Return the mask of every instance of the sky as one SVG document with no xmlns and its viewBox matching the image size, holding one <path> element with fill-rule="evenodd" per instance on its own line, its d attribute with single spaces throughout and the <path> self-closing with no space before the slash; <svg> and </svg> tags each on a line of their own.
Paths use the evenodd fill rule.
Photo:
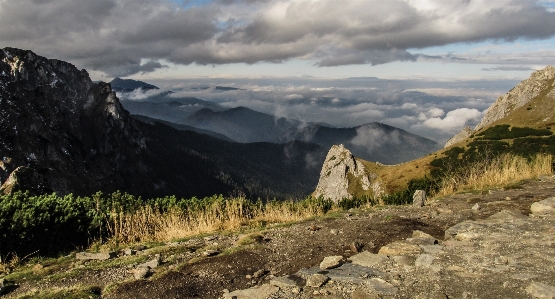
<svg viewBox="0 0 555 299">
<path fill-rule="evenodd" d="M 68 61 L 87 70 L 94 80 L 110 81 L 114 77 L 132 78 L 156 84 L 164 89 L 176 89 L 182 95 L 194 95 L 232 107 L 241 105 L 261 111 L 308 121 L 321 121 L 337 126 L 351 126 L 374 121 L 386 123 L 443 142 L 466 125 L 475 125 L 494 100 L 536 70 L 555 63 L 555 0 L 387 0 L 40 0 L 0 0 L 0 46 L 29 49 L 42 56 Z M 225 93 L 209 89 L 201 92 L 192 86 L 214 86 L 218 84 L 242 89 Z"/>
</svg>

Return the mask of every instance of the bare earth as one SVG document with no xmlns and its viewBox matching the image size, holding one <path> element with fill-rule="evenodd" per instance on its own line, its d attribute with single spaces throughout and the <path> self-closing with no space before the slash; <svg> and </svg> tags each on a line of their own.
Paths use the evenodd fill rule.
<svg viewBox="0 0 555 299">
<path fill-rule="evenodd" d="M 524 182 L 518 189 L 493 190 L 486 194 L 460 194 L 429 202 L 422 208 L 407 206 L 391 206 L 340 213 L 335 217 L 322 218 L 286 226 L 272 226 L 251 236 L 252 244 L 238 246 L 238 234 L 216 234 L 208 237 L 168 244 L 141 251 L 137 255 L 118 257 L 111 266 L 101 261 L 74 261 L 65 269 L 57 270 L 68 275 L 36 281 L 14 281 L 15 285 L 3 297 L 10 298 L 34 290 L 77 285 L 96 285 L 103 289 L 102 298 L 385 298 L 552 298 L 555 294 L 555 217 L 529 215 L 531 204 L 555 195 L 555 180 L 551 177 L 543 177 L 539 180 Z M 379 259 L 371 266 L 361 267 L 348 259 L 362 250 L 376 255 L 383 246 L 399 240 L 401 251 L 416 247 L 420 252 L 368 256 Z M 139 263 L 153 259 L 156 252 L 161 255 L 162 262 L 148 278 L 136 280 L 131 272 Z M 344 265 L 336 269 L 315 269 L 326 256 L 342 256 Z M 316 272 L 328 278 L 322 286 L 312 287 L 305 285 Z M 412 239 L 415 230 L 429 234 L 428 239 Z M 275 279 L 286 277 L 293 281 L 293 285 L 278 284 Z M 222 253 L 211 256 L 202 255 L 209 249 L 217 250 Z M 481 209 L 471 209 L 477 203 Z M 251 291 L 233 292 L 251 288 Z"/>
</svg>

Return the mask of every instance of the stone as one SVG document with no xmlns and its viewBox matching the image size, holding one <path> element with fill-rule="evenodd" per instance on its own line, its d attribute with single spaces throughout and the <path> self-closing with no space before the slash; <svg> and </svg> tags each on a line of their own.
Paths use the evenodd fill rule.
<svg viewBox="0 0 555 299">
<path fill-rule="evenodd" d="M 366 282 L 366 285 L 370 288 L 374 290 L 377 294 L 382 295 L 395 295 L 398 291 L 398 289 L 383 279 L 379 278 L 372 278 Z"/>
<path fill-rule="evenodd" d="M 354 283 L 359 284 L 364 282 L 369 277 L 383 276 L 385 274 L 381 272 L 372 268 L 362 266 L 351 263 L 346 263 L 338 267 L 333 269 L 323 270 L 318 267 L 315 267 L 307 269 L 301 269 L 297 274 L 303 278 L 308 279 L 311 275 L 318 274 L 324 274 L 328 277 L 333 281 L 342 282 Z"/>
<path fill-rule="evenodd" d="M 426 199 L 426 192 L 423 190 L 416 190 L 413 195 L 413 207 L 422 207 L 425 205 Z"/>
<path fill-rule="evenodd" d="M 462 141 L 463 141 L 473 134 L 473 129 L 467 126 L 463 129 L 463 130 L 448 140 L 445 145 L 444 148 L 450 147 L 451 146 Z"/>
<path fill-rule="evenodd" d="M 352 256 L 349 259 L 352 263 L 358 265 L 366 267 L 372 267 L 377 265 L 388 259 L 387 255 L 381 254 L 374 254 L 367 251 L 364 251 L 360 253 Z"/>
<path fill-rule="evenodd" d="M 122 251 L 124 255 L 129 256 L 135 254 L 136 252 L 130 248 L 127 248 Z"/>
<path fill-rule="evenodd" d="M 536 298 L 551 298 L 549 299 L 555 298 L 555 287 L 553 286 L 537 282 L 533 282 L 526 288 L 526 292 Z"/>
<path fill-rule="evenodd" d="M 151 273 L 150 267 L 140 266 L 132 270 L 133 275 L 136 280 L 143 279 L 150 275 Z"/>
<path fill-rule="evenodd" d="M 532 204 L 530 208 L 531 212 L 534 214 L 543 214 L 551 212 L 555 212 L 555 197 L 551 197 L 551 198 L 546 199 Z"/>
<path fill-rule="evenodd" d="M 145 267 L 150 269 L 154 269 L 158 267 L 161 263 L 161 259 L 160 255 L 158 255 L 152 260 L 141 264 L 137 267 Z"/>
<path fill-rule="evenodd" d="M 342 264 L 343 256 L 327 256 L 329 257 L 325 257 L 323 261 L 320 264 L 320 268 L 323 269 L 330 269 L 338 267 Z"/>
<path fill-rule="evenodd" d="M 257 271 L 251 276 L 254 278 L 259 278 L 265 275 L 266 274 L 266 270 L 262 269 L 261 269 Z"/>
<path fill-rule="evenodd" d="M 421 247 L 417 245 L 408 243 L 403 241 L 395 241 L 380 248 L 378 254 L 382 254 L 391 256 L 402 255 L 417 255 L 421 253 L 422 251 Z"/>
<path fill-rule="evenodd" d="M 266 299 L 271 297 L 271 296 L 279 291 L 278 287 L 267 284 L 263 284 L 265 285 L 257 286 L 243 290 L 238 290 L 224 294 L 222 298 L 229 299 Z"/>
<path fill-rule="evenodd" d="M 330 232 L 330 234 L 335 235 L 339 234 L 338 233 L 338 230 L 336 229 L 331 229 Z"/>
<path fill-rule="evenodd" d="M 78 254 L 77 252 L 75 258 L 79 260 L 107 260 L 112 258 L 116 255 L 112 252 L 103 252 L 97 253 L 83 252 L 79 252 Z"/>
<path fill-rule="evenodd" d="M 351 243 L 350 246 L 351 251 L 355 253 L 359 253 L 362 249 L 363 248 L 363 244 L 362 243 L 358 241 L 355 241 Z"/>
<path fill-rule="evenodd" d="M 220 254 L 220 251 L 214 250 L 207 250 L 202 253 L 203 256 L 208 257 L 214 256 Z"/>
<path fill-rule="evenodd" d="M 397 264 L 405 266 L 413 266 L 415 262 L 415 258 L 412 256 L 404 256 L 400 255 L 402 256 L 393 256 L 393 259 Z"/>
<path fill-rule="evenodd" d="M 325 275 L 321 274 L 314 274 L 310 276 L 309 276 L 306 281 L 306 286 L 309 287 L 318 288 L 325 284 L 329 279 L 329 277 Z"/>
<path fill-rule="evenodd" d="M 481 206 L 477 203 L 472 206 L 472 210 L 476 212 L 480 210 L 481 208 Z"/>
<path fill-rule="evenodd" d="M 297 283 L 288 276 L 284 276 L 282 277 L 278 277 L 271 280 L 270 281 L 270 285 L 276 286 L 280 288 L 290 288 L 297 287 Z"/>
<path fill-rule="evenodd" d="M 332 201 L 337 202 L 345 198 L 352 198 L 352 194 L 348 191 L 350 183 L 349 176 L 356 179 L 364 191 L 372 191 L 376 197 L 384 193 L 383 187 L 377 180 L 378 176 L 374 173 L 370 173 L 363 164 L 352 155 L 352 153 L 341 144 L 332 146 L 327 155 L 321 170 L 319 182 L 313 195 L 317 198 L 321 196 Z"/>
</svg>

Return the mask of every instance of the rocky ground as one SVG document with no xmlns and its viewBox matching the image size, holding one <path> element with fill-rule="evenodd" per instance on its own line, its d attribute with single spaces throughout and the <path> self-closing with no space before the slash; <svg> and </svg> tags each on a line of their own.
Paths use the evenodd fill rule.
<svg viewBox="0 0 555 299">
<path fill-rule="evenodd" d="M 506 190 L 493 190 L 484 194 L 460 194 L 429 202 L 423 207 L 399 206 L 377 207 L 367 210 L 355 210 L 286 226 L 269 226 L 265 229 L 239 235 L 230 233 L 194 238 L 186 241 L 134 249 L 105 261 L 89 260 L 78 260 L 73 256 L 62 258 L 62 264 L 38 264 L 27 266 L 35 276 L 16 275 L 6 276 L 5 298 L 14 298 L 22 294 L 60 287 L 91 285 L 98 286 L 101 298 L 376 298 L 555 298 L 555 213 L 531 212 L 531 205 L 555 195 L 555 181 L 553 177 L 543 177 Z"/>
</svg>

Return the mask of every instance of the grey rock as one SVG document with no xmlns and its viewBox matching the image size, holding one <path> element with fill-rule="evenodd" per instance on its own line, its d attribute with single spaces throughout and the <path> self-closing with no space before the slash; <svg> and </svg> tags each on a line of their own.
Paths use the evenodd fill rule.
<svg viewBox="0 0 555 299">
<path fill-rule="evenodd" d="M 425 205 L 426 199 L 426 192 L 423 190 L 416 190 L 414 194 L 413 195 L 413 207 L 422 207 Z"/>
<path fill-rule="evenodd" d="M 374 254 L 367 251 L 364 251 L 358 254 L 357 254 L 350 257 L 349 260 L 354 264 L 366 267 L 372 267 L 377 265 L 388 259 L 387 255 L 379 254 Z"/>
<path fill-rule="evenodd" d="M 413 266 L 415 262 L 415 257 L 413 256 L 393 256 L 393 259 L 397 264 L 405 266 Z"/>
<path fill-rule="evenodd" d="M 398 289 L 391 284 L 384 280 L 380 278 L 372 278 L 366 282 L 366 285 L 372 289 L 376 291 L 376 293 L 380 294 L 381 295 L 393 295 L 397 294 L 398 290 Z"/>
<path fill-rule="evenodd" d="M 152 260 L 141 264 L 137 267 L 145 267 L 150 269 L 154 269 L 158 267 L 161 263 L 161 257 L 158 255 Z"/>
<path fill-rule="evenodd" d="M 270 285 L 276 286 L 282 288 L 290 288 L 297 287 L 297 282 L 292 279 L 288 277 L 290 276 L 282 276 L 284 277 L 279 277 L 275 278 L 270 281 Z"/>
<path fill-rule="evenodd" d="M 471 136 L 473 132 L 472 128 L 468 127 L 463 128 L 463 130 L 451 138 L 447 141 L 444 147 L 445 148 L 449 147 L 466 139 Z"/>
<path fill-rule="evenodd" d="M 306 279 L 306 286 L 309 287 L 318 288 L 325 284 L 329 279 L 329 277 L 325 275 L 321 274 L 313 274 Z"/>
<path fill-rule="evenodd" d="M 408 243 L 403 241 L 395 241 L 380 248 L 379 252 L 377 253 L 391 256 L 402 255 L 417 255 L 421 253 L 422 252 L 422 248 L 417 245 Z"/>
<path fill-rule="evenodd" d="M 327 256 L 329 257 L 325 257 L 323 261 L 320 264 L 320 268 L 323 269 L 330 269 L 338 267 L 342 264 L 343 256 Z"/>
<path fill-rule="evenodd" d="M 481 206 L 477 203 L 473 205 L 472 208 L 473 211 L 479 211 L 481 208 Z"/>
<path fill-rule="evenodd" d="M 149 267 L 141 266 L 140 266 L 132 270 L 133 275 L 136 280 L 143 279 L 147 277 L 151 274 L 151 271 Z"/>
<path fill-rule="evenodd" d="M 77 252 L 75 258 L 79 260 L 107 260 L 112 258 L 115 257 L 115 253 L 111 252 L 92 253 L 88 252 L 79 252 L 78 254 Z"/>
<path fill-rule="evenodd" d="M 536 282 L 532 282 L 526 289 L 526 292 L 536 298 L 555 298 L 555 287 L 550 285 L 545 284 Z"/>
<path fill-rule="evenodd" d="M 214 256 L 220 254 L 220 251 L 214 250 L 207 250 L 203 252 L 202 255 L 206 257 Z"/>
<path fill-rule="evenodd" d="M 334 281 L 342 282 L 355 283 L 359 284 L 364 282 L 369 277 L 384 276 L 384 273 L 374 269 L 350 263 L 346 263 L 338 267 L 333 269 L 323 270 L 318 267 L 315 267 L 307 269 L 301 269 L 297 274 L 303 278 L 308 279 L 311 275 L 318 274 L 324 274 Z"/>
<path fill-rule="evenodd" d="M 266 299 L 271 297 L 271 296 L 279 291 L 278 287 L 267 284 L 263 284 L 265 285 L 257 286 L 251 288 L 243 290 L 237 290 L 232 292 L 226 293 L 222 296 L 226 299 L 233 299 L 231 298 L 240 299 Z"/>
<path fill-rule="evenodd" d="M 422 254 L 418 256 L 415 261 L 415 266 L 418 267 L 429 267 L 432 265 L 434 258 L 432 255 L 428 254 Z"/>
<path fill-rule="evenodd" d="M 477 131 L 500 119 L 504 118 L 517 109 L 525 105 L 543 91 L 550 87 L 548 82 L 555 77 L 555 68 L 552 66 L 547 66 L 545 69 L 533 72 L 530 78 L 523 81 L 506 94 L 499 97 L 494 104 L 489 107 L 480 123 L 473 130 Z"/>
<path fill-rule="evenodd" d="M 266 274 L 266 270 L 262 269 L 261 269 L 257 271 L 251 276 L 254 278 L 259 278 L 265 275 Z"/>
<path fill-rule="evenodd" d="M 350 151 L 341 144 L 332 146 L 327 155 L 321 171 L 320 178 L 314 194 L 315 197 L 323 197 L 337 202 L 345 198 L 352 198 L 352 194 L 347 191 L 350 183 L 348 177 L 350 175 L 356 178 L 360 183 L 360 185 L 364 191 L 372 191 L 376 197 L 384 192 L 382 186 L 376 181 L 377 175 L 368 171 L 363 164 L 354 157 Z"/>
<path fill-rule="evenodd" d="M 533 203 L 530 208 L 531 212 L 534 214 L 542 214 L 551 212 L 555 212 L 555 197 L 553 197 L 537 202 Z"/>
</svg>

